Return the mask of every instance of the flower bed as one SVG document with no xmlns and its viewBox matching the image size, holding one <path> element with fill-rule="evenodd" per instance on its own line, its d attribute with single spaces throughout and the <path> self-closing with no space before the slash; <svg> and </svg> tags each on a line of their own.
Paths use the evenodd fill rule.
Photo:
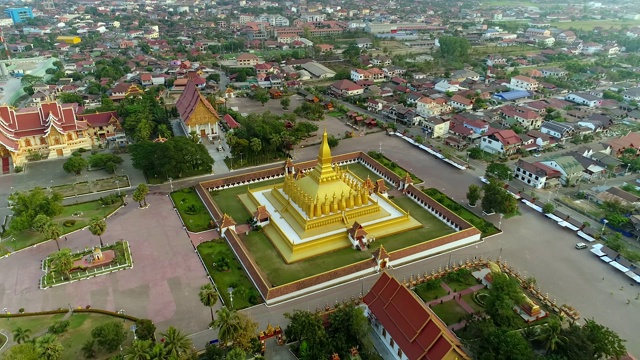
<svg viewBox="0 0 640 360">
<path fill-rule="evenodd" d="M 41 277 L 40 284 L 41 290 L 46 288 L 89 278 L 96 276 L 102 275 L 121 270 L 132 268 L 133 264 L 129 243 L 123 239 L 113 244 L 101 248 L 102 251 L 112 250 L 116 253 L 113 261 L 107 265 L 92 268 L 78 267 L 72 268 L 67 279 L 60 273 L 55 270 L 51 269 L 51 257 L 48 257 L 44 260 L 43 269 L 46 273 Z M 93 249 L 86 250 L 72 254 L 74 261 L 92 253 Z"/>
</svg>

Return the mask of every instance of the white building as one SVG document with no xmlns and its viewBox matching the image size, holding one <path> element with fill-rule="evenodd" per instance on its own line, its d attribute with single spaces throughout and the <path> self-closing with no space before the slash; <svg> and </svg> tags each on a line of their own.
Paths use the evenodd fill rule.
<svg viewBox="0 0 640 360">
<path fill-rule="evenodd" d="M 584 105 L 590 107 L 595 107 L 601 105 L 602 101 L 601 99 L 595 96 L 588 93 L 572 93 L 565 96 L 565 100 L 570 101 L 577 104 Z"/>
<path fill-rule="evenodd" d="M 511 78 L 510 82 L 509 87 L 516 90 L 535 91 L 539 88 L 539 84 L 537 80 L 523 75 L 518 75 Z"/>
</svg>

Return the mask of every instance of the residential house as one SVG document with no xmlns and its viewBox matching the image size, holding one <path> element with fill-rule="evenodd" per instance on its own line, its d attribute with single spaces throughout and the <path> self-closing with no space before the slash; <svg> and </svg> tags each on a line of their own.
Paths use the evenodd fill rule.
<svg viewBox="0 0 640 360">
<path fill-rule="evenodd" d="M 540 131 L 545 134 L 547 134 L 559 140 L 563 143 L 567 139 L 572 137 L 575 133 L 575 129 L 570 124 L 553 121 L 546 121 L 542 123 Z"/>
<path fill-rule="evenodd" d="M 258 64 L 259 59 L 256 55 L 248 53 L 244 53 L 239 55 L 236 57 L 237 66 L 242 67 L 253 67 L 257 64 Z"/>
<path fill-rule="evenodd" d="M 553 160 L 547 161 L 543 161 L 542 164 L 546 165 L 556 170 L 560 171 L 562 175 L 561 175 L 560 179 L 563 185 L 567 186 L 576 184 L 582 178 L 584 169 L 580 162 L 579 162 L 572 156 L 562 156 Z"/>
<path fill-rule="evenodd" d="M 625 101 L 633 101 L 640 102 L 640 87 L 635 87 L 624 91 L 622 94 L 624 98 Z"/>
<path fill-rule="evenodd" d="M 572 93 L 565 96 L 565 100 L 582 105 L 584 105 L 589 107 L 593 107 L 600 106 L 602 102 L 602 99 L 590 94 L 585 92 L 579 93 Z"/>
<path fill-rule="evenodd" d="M 456 92 L 460 90 L 462 90 L 461 89 L 460 85 L 456 82 L 450 82 L 446 80 L 442 80 L 437 83 L 434 87 L 435 90 L 441 92 Z"/>
<path fill-rule="evenodd" d="M 636 149 L 636 153 L 640 152 L 640 133 L 635 132 L 631 132 L 626 135 L 622 137 L 609 140 L 607 143 L 611 148 L 612 150 L 611 154 L 617 156 L 621 155 L 628 149 Z"/>
<path fill-rule="evenodd" d="M 568 72 L 568 71 L 556 67 L 552 67 L 550 68 L 546 68 L 540 69 L 540 71 L 544 77 L 562 77 L 567 76 Z"/>
<path fill-rule="evenodd" d="M 462 96 L 456 94 L 450 99 L 449 104 L 455 109 L 459 110 L 468 111 L 472 110 L 473 106 L 473 101 Z"/>
<path fill-rule="evenodd" d="M 373 47 L 373 42 L 368 38 L 357 38 L 355 41 L 357 46 L 362 49 L 367 49 Z"/>
<path fill-rule="evenodd" d="M 507 60 L 504 56 L 500 55 L 489 55 L 487 59 L 486 63 L 488 66 L 505 65 L 507 64 Z"/>
<path fill-rule="evenodd" d="M 152 76 L 152 75 L 148 73 L 144 73 L 140 75 L 141 85 L 144 86 L 149 86 L 153 85 Z"/>
<path fill-rule="evenodd" d="M 550 30 L 546 29 L 532 28 L 528 28 L 525 32 L 525 37 L 530 38 L 534 36 L 550 36 L 551 34 Z"/>
<path fill-rule="evenodd" d="M 412 291 L 403 285 L 399 281 L 383 271 L 377 281 L 363 299 L 365 306 L 365 316 L 370 319 L 371 325 L 376 335 L 385 346 L 393 358 L 388 360 L 416 360 L 437 359 L 442 360 L 449 359 L 470 360 L 469 356 L 465 353 L 459 340 L 423 301 Z M 382 246 L 374 255 L 375 260 L 386 265 L 389 257 Z"/>
<path fill-rule="evenodd" d="M 383 108 L 383 104 L 387 103 L 380 100 L 376 100 L 368 97 L 367 102 L 367 110 L 371 112 L 377 113 L 381 111 Z"/>
<path fill-rule="evenodd" d="M 450 77 L 450 79 L 461 82 L 466 80 L 469 79 L 474 81 L 478 81 L 480 78 L 480 74 L 477 73 L 471 70 L 467 70 L 463 69 L 462 70 L 458 70 L 453 72 Z"/>
<path fill-rule="evenodd" d="M 589 43 L 584 43 L 582 46 L 582 53 L 584 54 L 591 55 L 602 51 L 604 47 L 600 44 L 592 42 L 587 42 Z"/>
<path fill-rule="evenodd" d="M 540 85 L 537 80 L 533 79 L 533 78 L 522 75 L 518 75 L 511 78 L 509 86 L 510 88 L 518 90 L 531 91 L 536 91 Z"/>
<path fill-rule="evenodd" d="M 363 94 L 364 90 L 362 86 L 356 84 L 351 81 L 344 79 L 346 80 L 339 80 L 330 85 L 329 91 L 335 95 L 342 97 L 347 97 L 359 95 Z"/>
<path fill-rule="evenodd" d="M 520 146 L 522 142 L 521 138 L 512 130 L 503 130 L 491 129 L 481 136 L 480 149 L 490 153 L 496 153 L 506 155 L 514 154 Z"/>
<path fill-rule="evenodd" d="M 511 120 L 521 126 L 527 130 L 534 129 L 538 129 L 542 126 L 543 118 L 539 113 L 521 106 L 516 107 L 510 106 L 503 106 L 500 110 L 502 116 L 506 119 Z"/>
<path fill-rule="evenodd" d="M 432 117 L 425 118 L 422 122 L 423 128 L 427 134 L 433 138 L 439 138 L 447 135 L 449 131 L 450 121 L 441 117 L 437 116 L 430 116 Z"/>
<path fill-rule="evenodd" d="M 573 43 L 576 39 L 577 38 L 574 32 L 572 31 L 564 31 L 556 35 L 556 40 L 561 41 L 569 44 Z"/>
<path fill-rule="evenodd" d="M 548 179 L 557 179 L 561 177 L 561 172 L 539 162 L 534 163 L 530 163 L 524 160 L 520 159 L 515 164 L 513 175 L 514 179 L 521 181 L 534 188 L 539 189 L 545 188 L 548 184 Z"/>
</svg>

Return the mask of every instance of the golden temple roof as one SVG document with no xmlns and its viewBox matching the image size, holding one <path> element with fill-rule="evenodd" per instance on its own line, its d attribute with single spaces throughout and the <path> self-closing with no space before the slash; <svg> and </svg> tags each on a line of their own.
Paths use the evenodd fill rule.
<svg viewBox="0 0 640 360">
<path fill-rule="evenodd" d="M 309 196 L 313 200 L 318 199 L 322 202 L 325 198 L 332 199 L 334 195 L 339 198 L 343 194 L 348 195 L 352 188 L 342 180 L 332 165 L 332 156 L 330 148 L 328 144 L 328 135 L 325 129 L 317 158 L 318 162 L 315 168 L 307 174 L 304 178 L 296 180 L 297 186 L 302 190 L 304 194 Z"/>
</svg>

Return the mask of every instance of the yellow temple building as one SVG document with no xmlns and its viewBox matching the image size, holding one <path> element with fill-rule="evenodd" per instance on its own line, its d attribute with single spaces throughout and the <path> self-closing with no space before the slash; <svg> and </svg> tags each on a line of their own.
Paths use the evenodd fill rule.
<svg viewBox="0 0 640 360">
<path fill-rule="evenodd" d="M 249 190 L 247 194 L 239 197 L 249 212 L 253 214 L 259 207 L 271 216 L 268 222 L 263 228 L 265 233 L 287 263 L 291 263 L 347 247 L 366 251 L 369 244 L 365 242 L 421 227 L 421 223 L 416 220 L 377 190 L 386 191 L 385 187 L 377 187 L 371 179 L 360 180 L 356 175 L 333 164 L 326 130 L 317 157 L 317 166 L 307 173 L 297 172 L 289 159 L 286 164 L 284 181 L 279 184 Z M 353 228 L 355 222 L 367 233 L 366 237 L 353 238 L 348 231 Z"/>
</svg>

